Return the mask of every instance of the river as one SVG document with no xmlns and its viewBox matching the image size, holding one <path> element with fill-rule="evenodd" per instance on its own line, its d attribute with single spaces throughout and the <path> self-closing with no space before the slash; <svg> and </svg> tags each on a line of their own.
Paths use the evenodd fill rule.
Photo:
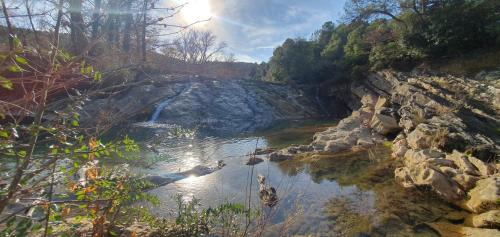
<svg viewBox="0 0 500 237">
<path fill-rule="evenodd" d="M 401 236 L 438 236 L 419 223 L 438 218 L 442 214 L 453 209 L 435 198 L 405 190 L 394 183 L 393 172 L 395 163 L 390 159 L 390 147 L 381 145 L 365 151 L 336 154 L 319 154 L 311 156 L 302 156 L 293 160 L 279 163 L 271 162 L 263 155 L 264 161 L 252 167 L 244 164 L 256 148 L 281 147 L 293 144 L 308 144 L 314 133 L 334 124 L 330 121 L 296 121 L 284 123 L 259 133 L 220 137 L 208 136 L 199 136 L 194 133 L 176 131 L 182 136 L 173 136 L 172 129 L 162 125 L 136 126 L 128 131 L 139 143 L 152 149 L 142 154 L 145 159 L 156 161 L 147 168 L 135 168 L 135 171 L 143 174 L 160 175 L 170 174 L 188 170 L 198 165 L 214 166 L 221 159 L 227 165 L 216 172 L 198 177 L 189 177 L 149 191 L 160 199 L 161 203 L 157 206 L 149 206 L 153 213 L 162 217 L 171 217 L 175 207 L 173 196 L 181 193 L 186 200 L 195 197 L 200 199 L 203 207 L 212 207 L 227 201 L 235 203 L 245 203 L 250 194 L 249 187 L 251 182 L 252 189 L 250 198 L 252 207 L 262 210 L 269 218 L 264 235 L 272 236 L 283 235 L 343 236 L 384 236 L 388 235 Z M 270 185 L 276 189 L 279 199 L 278 205 L 271 209 L 260 204 L 256 175 L 264 175 Z"/>
</svg>

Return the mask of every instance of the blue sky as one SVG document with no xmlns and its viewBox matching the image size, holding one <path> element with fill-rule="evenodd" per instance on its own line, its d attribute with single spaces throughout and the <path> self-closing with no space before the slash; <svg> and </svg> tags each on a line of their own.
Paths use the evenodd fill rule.
<svg viewBox="0 0 500 237">
<path fill-rule="evenodd" d="M 225 41 L 228 45 L 227 51 L 234 53 L 238 61 L 255 62 L 267 61 L 272 55 L 273 49 L 282 43 L 287 38 L 303 37 L 307 38 L 325 22 L 330 21 L 336 22 L 341 18 L 345 0 L 186 0 L 192 7 L 196 4 L 208 6 L 212 18 L 209 22 L 198 25 L 197 28 L 206 29 L 210 29 L 218 36 L 219 40 Z M 190 19 L 177 19 L 179 21 L 189 22 L 195 20 L 191 14 Z M 189 7 L 181 11 L 191 11 Z M 203 18 L 203 14 L 199 14 L 201 21 Z M 182 14 L 178 15 L 181 18 Z"/>
</svg>

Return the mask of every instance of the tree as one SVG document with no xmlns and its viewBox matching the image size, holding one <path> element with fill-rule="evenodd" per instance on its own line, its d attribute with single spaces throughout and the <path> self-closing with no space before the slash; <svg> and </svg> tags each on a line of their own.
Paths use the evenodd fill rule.
<svg viewBox="0 0 500 237">
<path fill-rule="evenodd" d="M 92 15 L 92 32 L 91 37 L 94 41 L 95 40 L 98 38 L 99 29 L 100 25 L 101 11 L 102 0 L 95 0 L 94 3 L 94 7 Z"/>
<path fill-rule="evenodd" d="M 371 20 L 374 18 L 382 16 L 389 17 L 394 20 L 406 26 L 406 22 L 405 22 L 396 15 L 400 12 L 400 3 L 396 0 L 350 0 L 346 3 L 345 10 L 347 19 L 352 21 L 367 20 Z"/>
<path fill-rule="evenodd" d="M 268 80 L 275 81 L 297 83 L 310 83 L 319 80 L 322 76 L 317 74 L 321 65 L 319 61 L 319 53 L 317 52 L 315 44 L 304 39 L 287 39 L 283 44 L 275 50 L 269 62 L 269 68 L 266 76 Z"/>
<path fill-rule="evenodd" d="M 70 0 L 69 3 L 70 20 L 71 38 L 71 52 L 75 54 L 75 55 L 79 55 L 83 53 L 87 46 L 88 41 L 85 32 L 86 27 L 82 13 L 82 0 Z"/>
<path fill-rule="evenodd" d="M 7 7 L 5 3 L 5 0 L 1 0 L 1 4 L 4 17 L 6 22 L 8 35 L 9 47 L 11 51 L 14 49 L 14 33 L 10 20 Z"/>
<path fill-rule="evenodd" d="M 126 0 L 124 4 L 125 4 L 125 8 L 124 6 L 125 11 L 124 18 L 125 16 L 125 21 L 123 33 L 123 45 L 122 47 L 123 49 L 127 54 L 130 50 L 131 41 L 132 27 L 133 19 L 132 8 L 132 4 L 133 0 Z"/>
<path fill-rule="evenodd" d="M 170 44 L 167 45 L 162 51 L 169 56 L 180 60 L 186 62 L 196 64 L 201 64 L 209 62 L 215 60 L 218 55 L 222 53 L 227 46 L 224 42 L 217 43 L 216 36 L 212 32 L 208 31 L 204 31 L 192 29 L 183 33 Z"/>
</svg>

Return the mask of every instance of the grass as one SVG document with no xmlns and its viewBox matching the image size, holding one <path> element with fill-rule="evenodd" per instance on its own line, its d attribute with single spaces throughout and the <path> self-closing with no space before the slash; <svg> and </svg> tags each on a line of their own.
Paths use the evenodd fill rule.
<svg viewBox="0 0 500 237">
<path fill-rule="evenodd" d="M 455 74 L 460 74 L 473 75 L 478 73 L 483 70 L 488 70 L 497 69 L 500 65 L 500 49 L 491 49 L 489 50 L 482 50 L 471 53 L 458 58 L 450 59 L 441 59 L 436 61 L 433 65 L 433 69 L 444 72 Z"/>
</svg>

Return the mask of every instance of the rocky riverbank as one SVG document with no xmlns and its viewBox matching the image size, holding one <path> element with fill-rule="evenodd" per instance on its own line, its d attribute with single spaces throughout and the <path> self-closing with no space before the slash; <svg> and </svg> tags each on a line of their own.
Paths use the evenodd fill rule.
<svg viewBox="0 0 500 237">
<path fill-rule="evenodd" d="M 456 234 L 452 236 L 499 236 L 500 218 L 500 178 L 498 167 L 500 132 L 500 88 L 498 84 L 500 77 L 498 72 L 482 73 L 473 79 L 427 72 L 400 73 L 389 70 L 370 75 L 364 82 L 351 85 L 350 90 L 352 97 L 360 101 L 361 106 L 336 126 L 315 135 L 310 145 L 291 147 L 274 152 L 269 155 L 271 160 L 280 161 L 292 159 L 297 153 L 340 152 L 364 149 L 384 141 L 392 141 L 393 159 L 399 165 L 394 172 L 395 179 L 403 187 L 433 192 L 444 200 L 453 204 L 465 211 L 460 217 L 453 218 L 453 223 L 448 222 L 449 218 L 444 217 L 428 225 L 444 236 Z M 349 104 L 357 104 L 350 101 L 345 101 Z"/>
</svg>

